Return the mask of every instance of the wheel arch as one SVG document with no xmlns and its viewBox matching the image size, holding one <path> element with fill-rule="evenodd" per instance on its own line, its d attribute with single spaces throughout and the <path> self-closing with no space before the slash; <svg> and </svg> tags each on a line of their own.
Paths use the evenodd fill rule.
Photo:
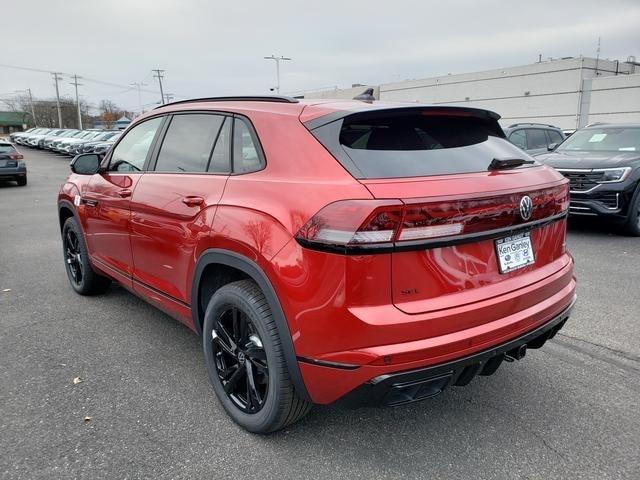
<svg viewBox="0 0 640 480">
<path fill-rule="evenodd" d="M 75 209 L 73 205 L 70 201 L 66 200 L 60 200 L 58 204 L 58 211 L 60 231 L 62 232 L 62 229 L 67 219 L 75 216 L 78 221 L 77 215 Z M 77 222 L 82 230 L 82 226 L 79 221 Z"/>
<path fill-rule="evenodd" d="M 200 302 L 201 286 L 205 271 L 209 267 L 217 265 L 228 268 L 235 269 L 243 274 L 242 278 L 250 278 L 257 284 L 264 294 L 269 304 L 278 332 L 282 346 L 285 360 L 292 382 L 299 396 L 304 400 L 311 401 L 302 377 L 297 360 L 288 324 L 282 308 L 272 284 L 260 266 L 248 258 L 231 251 L 213 248 L 203 252 L 199 258 L 195 268 L 191 293 L 191 305 L 193 324 L 198 334 L 202 336 L 202 325 L 204 318 L 204 310 Z"/>
</svg>

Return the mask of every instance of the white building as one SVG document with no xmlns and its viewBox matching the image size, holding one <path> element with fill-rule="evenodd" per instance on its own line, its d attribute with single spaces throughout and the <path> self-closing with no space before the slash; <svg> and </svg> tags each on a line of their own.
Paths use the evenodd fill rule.
<svg viewBox="0 0 640 480">
<path fill-rule="evenodd" d="M 596 121 L 623 122 L 640 122 L 640 67 L 631 56 L 628 62 L 623 62 L 582 57 L 543 61 L 527 65 L 479 72 L 451 75 L 372 86 L 377 99 L 387 101 L 416 102 L 440 105 L 454 105 L 475 107 L 493 110 L 501 115 L 503 125 L 521 122 L 533 122 L 551 124 L 567 129 L 577 128 Z M 304 98 L 351 98 L 364 90 L 368 86 L 362 86 L 341 90 L 337 89 L 305 93 Z"/>
</svg>

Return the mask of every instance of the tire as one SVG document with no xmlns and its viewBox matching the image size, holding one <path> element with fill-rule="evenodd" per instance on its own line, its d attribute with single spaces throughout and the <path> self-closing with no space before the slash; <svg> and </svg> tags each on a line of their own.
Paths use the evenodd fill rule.
<svg viewBox="0 0 640 480">
<path fill-rule="evenodd" d="M 631 236 L 640 236 L 640 184 L 636 189 L 635 193 L 632 199 L 629 209 L 626 222 L 624 227 L 625 233 Z"/>
<path fill-rule="evenodd" d="M 27 176 L 23 177 L 16 178 L 17 185 L 20 186 L 26 186 L 27 184 Z"/>
<path fill-rule="evenodd" d="M 206 310 L 203 328 L 203 346 L 206 365 L 211 382 L 218 399 L 229 416 L 238 424 L 250 432 L 265 434 L 279 430 L 303 418 L 313 405 L 298 396 L 289 376 L 281 343 L 269 304 L 260 288 L 251 280 L 241 280 L 226 285 L 217 290 L 210 300 Z"/>
<path fill-rule="evenodd" d="M 72 287 L 79 295 L 94 295 L 105 292 L 111 284 L 111 280 L 95 272 L 90 263 L 84 238 L 81 230 L 75 218 L 71 217 L 65 221 L 62 232 L 63 252 L 66 272 Z"/>
</svg>

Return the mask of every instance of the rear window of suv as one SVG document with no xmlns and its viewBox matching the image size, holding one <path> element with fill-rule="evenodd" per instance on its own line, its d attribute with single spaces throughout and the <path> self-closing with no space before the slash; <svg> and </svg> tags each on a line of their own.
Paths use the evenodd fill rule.
<svg viewBox="0 0 640 480">
<path fill-rule="evenodd" d="M 16 149 L 10 144 L 6 144 L 0 143 L 0 153 L 12 153 L 16 151 Z"/>
<path fill-rule="evenodd" d="M 352 114 L 340 120 L 313 130 L 314 135 L 329 149 L 343 166 L 356 178 L 399 178 L 477 172 L 486 171 L 494 158 L 522 158 L 523 152 L 504 139 L 504 133 L 495 119 L 486 112 L 478 110 L 442 110 L 405 108 Z"/>
</svg>

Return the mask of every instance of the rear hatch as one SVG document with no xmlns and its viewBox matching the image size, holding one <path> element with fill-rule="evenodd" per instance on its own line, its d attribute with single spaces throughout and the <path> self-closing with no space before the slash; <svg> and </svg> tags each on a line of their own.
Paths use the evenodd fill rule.
<svg viewBox="0 0 640 480">
<path fill-rule="evenodd" d="M 524 152 L 505 140 L 494 113 L 476 109 L 458 108 L 411 107 L 358 112 L 311 131 L 348 171 L 368 189 L 376 200 L 372 212 L 357 229 L 351 241 L 361 252 L 373 253 L 377 245 L 382 251 L 391 253 L 392 299 L 397 308 L 409 314 L 414 314 L 454 307 L 493 297 L 531 285 L 559 271 L 570 261 L 565 254 L 566 213 L 568 206 L 568 182 L 552 169 L 539 164 Z M 531 295 L 518 306 L 523 308 L 547 298 L 555 292 L 540 290 Z M 495 312 L 496 316 L 509 312 Z"/>
<path fill-rule="evenodd" d="M 17 167 L 18 161 L 23 158 L 21 154 L 10 144 L 0 142 L 0 168 L 13 168 Z"/>
</svg>

